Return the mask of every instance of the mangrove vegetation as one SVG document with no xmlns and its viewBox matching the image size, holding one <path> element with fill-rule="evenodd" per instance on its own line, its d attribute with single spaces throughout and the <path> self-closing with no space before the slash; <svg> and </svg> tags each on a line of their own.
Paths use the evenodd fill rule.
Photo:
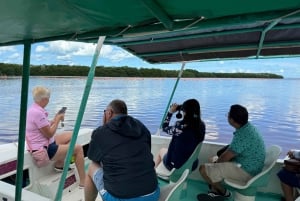
<svg viewBox="0 0 300 201">
<path fill-rule="evenodd" d="M 150 77 L 167 77 L 171 78 L 173 77 L 177 77 L 179 70 L 165 70 L 159 69 L 137 68 L 125 66 L 121 67 L 111 67 L 97 66 L 95 72 L 95 77 Z M 85 66 L 78 66 L 56 65 L 32 65 L 30 68 L 30 75 L 33 76 L 88 76 L 89 67 Z M 187 78 L 260 78 L 281 79 L 284 77 L 276 74 L 264 73 L 226 73 L 204 72 L 200 72 L 196 70 L 190 69 L 186 69 L 183 73 L 182 77 Z M 22 76 L 22 65 L 12 64 L 0 63 L 0 76 Z"/>
</svg>

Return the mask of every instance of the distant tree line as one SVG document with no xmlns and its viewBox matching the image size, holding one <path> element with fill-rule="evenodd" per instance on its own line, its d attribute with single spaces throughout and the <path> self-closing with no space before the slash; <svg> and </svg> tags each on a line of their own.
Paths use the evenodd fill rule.
<svg viewBox="0 0 300 201">
<path fill-rule="evenodd" d="M 95 76 L 98 77 L 171 77 L 177 77 L 180 70 L 170 70 L 139 68 L 130 67 L 126 66 L 120 67 L 111 67 L 97 66 L 95 70 Z M 89 71 L 90 67 L 84 66 L 77 66 L 55 65 L 32 65 L 30 68 L 30 75 L 33 76 L 87 76 Z M 182 77 L 187 78 L 264 78 L 281 79 L 284 77 L 276 74 L 264 73 L 224 73 L 204 72 L 200 72 L 196 70 L 190 69 L 186 69 L 183 73 Z M 22 76 L 22 65 L 12 64 L 0 63 L 0 76 Z"/>
</svg>

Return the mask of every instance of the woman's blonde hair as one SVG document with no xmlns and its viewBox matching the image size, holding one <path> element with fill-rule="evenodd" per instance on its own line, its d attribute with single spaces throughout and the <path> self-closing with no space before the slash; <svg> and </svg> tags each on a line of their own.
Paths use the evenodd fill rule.
<svg viewBox="0 0 300 201">
<path fill-rule="evenodd" d="M 39 102 L 43 99 L 46 98 L 50 98 L 50 90 L 48 88 L 41 86 L 38 86 L 34 87 L 34 88 L 32 92 L 33 98 L 35 102 Z"/>
</svg>

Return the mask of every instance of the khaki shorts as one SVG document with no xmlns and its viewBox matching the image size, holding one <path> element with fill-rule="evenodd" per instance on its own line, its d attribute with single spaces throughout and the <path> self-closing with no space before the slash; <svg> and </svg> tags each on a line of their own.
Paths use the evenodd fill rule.
<svg viewBox="0 0 300 201">
<path fill-rule="evenodd" d="M 225 179 L 235 180 L 241 182 L 241 183 L 245 183 L 253 177 L 250 175 L 241 168 L 235 163 L 231 162 L 224 162 L 222 163 L 206 163 L 205 166 L 206 173 L 207 175 L 211 180 L 214 183 L 223 181 Z"/>
</svg>

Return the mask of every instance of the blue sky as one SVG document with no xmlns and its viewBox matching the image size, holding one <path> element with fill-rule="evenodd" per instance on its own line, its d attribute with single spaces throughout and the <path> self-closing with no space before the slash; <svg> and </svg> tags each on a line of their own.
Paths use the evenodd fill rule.
<svg viewBox="0 0 300 201">
<path fill-rule="evenodd" d="M 246 60 L 215 61 L 205 62 L 190 62 L 186 64 L 185 69 L 194 69 L 203 72 L 237 72 L 260 73 L 273 73 L 282 75 L 286 78 L 300 78 L 300 57 L 296 58 L 274 59 Z M 95 44 L 91 44 L 75 42 L 57 41 L 53 42 L 39 43 L 33 45 L 31 49 L 31 64 L 35 65 L 44 64 L 50 65 L 51 64 L 78 65 L 90 66 L 91 64 L 95 48 Z M 101 50 L 101 53 L 98 61 L 98 65 L 109 66 L 127 66 L 141 68 L 139 67 L 150 68 L 156 68 L 170 70 L 179 70 L 181 66 L 181 63 L 165 64 L 150 64 L 144 61 L 116 46 L 104 45 Z M 22 64 L 23 52 L 23 46 L 7 46 L 5 47 L 0 47 L 0 63 L 13 63 Z"/>
</svg>

